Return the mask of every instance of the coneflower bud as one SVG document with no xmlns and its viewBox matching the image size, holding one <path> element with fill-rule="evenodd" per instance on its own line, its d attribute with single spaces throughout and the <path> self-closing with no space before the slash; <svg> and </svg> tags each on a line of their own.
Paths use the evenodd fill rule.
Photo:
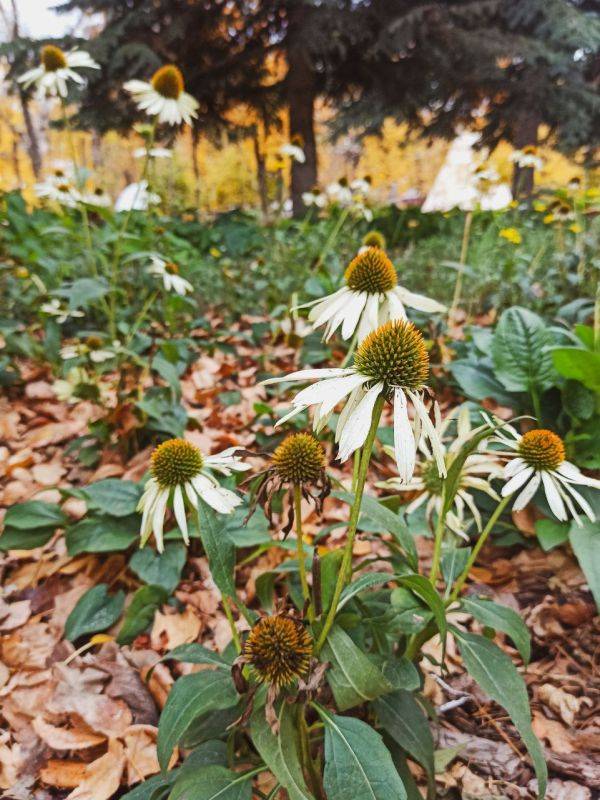
<svg viewBox="0 0 600 800">
<path fill-rule="evenodd" d="M 535 429 L 524 434 L 519 443 L 518 450 L 519 454 L 528 465 L 536 470 L 555 470 L 565 459 L 565 449 L 562 439 L 550 430 L 542 429 Z"/>
<path fill-rule="evenodd" d="M 309 670 L 312 647 L 312 637 L 301 623 L 289 617 L 275 615 L 263 618 L 252 628 L 244 647 L 244 656 L 259 681 L 281 687 L 289 685 L 297 678 L 304 678 Z"/>
<path fill-rule="evenodd" d="M 153 452 L 151 458 L 151 472 L 161 488 L 165 488 L 185 484 L 200 473 L 204 462 L 201 450 L 186 440 L 175 438 L 167 441 L 158 446 Z"/>
<path fill-rule="evenodd" d="M 429 358 L 422 335 L 412 323 L 402 320 L 397 320 L 386 323 L 367 336 L 358 348 L 354 360 L 354 367 L 361 373 L 377 383 L 382 382 L 387 388 L 398 387 L 419 391 L 426 384 L 429 374 Z"/>
<path fill-rule="evenodd" d="M 379 249 L 384 250 L 386 245 L 386 241 L 384 235 L 380 231 L 376 230 L 372 230 L 367 233 L 363 238 L 362 242 L 363 246 L 368 247 L 374 247 Z"/>
<path fill-rule="evenodd" d="M 394 288 L 397 284 L 397 276 L 394 266 L 383 250 L 377 246 L 370 246 L 358 254 L 351 262 L 347 268 L 344 277 L 349 288 L 354 291 L 378 294 L 386 292 Z"/>
</svg>

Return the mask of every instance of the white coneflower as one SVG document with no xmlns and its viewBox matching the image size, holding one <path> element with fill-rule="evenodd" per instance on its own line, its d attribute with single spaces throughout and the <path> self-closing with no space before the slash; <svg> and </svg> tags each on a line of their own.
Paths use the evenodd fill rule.
<svg viewBox="0 0 600 800">
<path fill-rule="evenodd" d="M 93 190 L 85 193 L 81 195 L 81 201 L 87 205 L 98 208 L 109 208 L 112 204 L 111 198 L 102 188 L 98 187 Z"/>
<path fill-rule="evenodd" d="M 265 384 L 318 379 L 317 383 L 300 391 L 292 401 L 293 410 L 277 422 L 277 426 L 310 406 L 315 406 L 314 428 L 319 431 L 327 422 L 337 404 L 347 398 L 346 404 L 338 419 L 335 438 L 338 443 L 338 459 L 343 461 L 364 444 L 370 427 L 373 409 L 380 394 L 394 403 L 394 450 L 400 478 L 404 483 L 411 479 L 415 467 L 416 445 L 424 434 L 428 439 L 441 476 L 446 476 L 443 448 L 422 398 L 429 372 L 429 359 L 422 335 L 410 322 L 398 320 L 385 324 L 369 335 L 356 350 L 353 368 L 305 369 L 278 378 L 268 379 Z M 408 401 L 412 404 L 415 414 L 414 424 L 409 421 Z"/>
<path fill-rule="evenodd" d="M 344 277 L 346 284 L 343 288 L 324 298 L 310 302 L 300 307 L 311 307 L 309 318 L 315 328 L 325 325 L 324 339 L 328 340 L 341 325 L 341 337 L 346 340 L 358 332 L 358 341 L 362 341 L 366 336 L 388 320 L 407 319 L 405 306 L 424 312 L 433 313 L 445 311 L 445 306 L 430 298 L 413 293 L 398 285 L 396 270 L 385 252 L 380 247 L 367 247 L 362 249 L 347 267 Z"/>
<path fill-rule="evenodd" d="M 498 459 L 491 454 L 475 452 L 467 457 L 461 469 L 458 481 L 458 488 L 453 503 L 453 507 L 446 516 L 446 523 L 453 532 L 461 536 L 465 536 L 465 508 L 469 509 L 479 531 L 482 527 L 481 515 L 469 490 L 480 490 L 496 500 L 500 499 L 488 482 L 492 478 L 501 477 L 502 470 Z M 410 514 L 426 503 L 426 518 L 431 522 L 434 512 L 439 516 L 442 511 L 444 482 L 432 453 L 426 442 L 422 440 L 419 444 L 419 449 L 424 457 L 419 469 L 419 474 L 406 484 L 394 477 L 376 485 L 380 488 L 419 493 L 407 506 L 405 511 Z M 443 449 L 446 468 L 450 469 L 457 455 L 468 440 L 482 429 L 472 430 L 468 406 L 463 406 L 436 423 L 436 430 Z M 457 434 L 447 447 L 442 441 L 455 417 Z M 394 456 L 393 450 L 387 446 L 383 449 L 389 455 Z M 482 441 L 480 448 L 485 446 Z"/>
<path fill-rule="evenodd" d="M 61 305 L 59 298 L 52 298 L 49 302 L 43 303 L 40 307 L 40 309 L 43 313 L 56 318 L 57 323 L 62 324 L 71 318 L 79 318 L 84 317 L 84 313 L 82 311 L 74 309 L 69 309 L 68 307 Z"/>
<path fill-rule="evenodd" d="M 565 522 L 568 518 L 568 511 L 577 523 L 581 524 L 578 517 L 577 505 L 591 521 L 595 521 L 596 517 L 589 503 L 573 486 L 578 485 L 600 489 L 600 481 L 585 475 L 574 465 L 565 459 L 565 449 L 562 439 L 550 430 L 542 429 L 531 430 L 521 435 L 511 426 L 506 423 L 500 433 L 496 434 L 493 439 L 506 447 L 509 451 L 497 453 L 510 458 L 504 469 L 504 477 L 507 482 L 500 493 L 504 498 L 522 489 L 513 502 L 513 510 L 518 511 L 524 509 L 533 498 L 539 487 L 542 487 L 550 508 L 557 519 Z"/>
<path fill-rule="evenodd" d="M 133 154 L 135 158 L 142 158 L 147 156 L 156 159 L 167 159 L 172 158 L 173 154 L 172 150 L 162 147 L 153 147 L 148 150 L 145 147 L 135 148 Z"/>
<path fill-rule="evenodd" d="M 149 272 L 162 280 L 165 290 L 169 291 L 173 291 L 177 294 L 183 296 L 193 291 L 193 287 L 191 283 L 178 274 L 179 270 L 176 264 L 167 261 L 156 254 L 151 257 L 151 264 L 149 268 Z"/>
<path fill-rule="evenodd" d="M 52 388 L 58 400 L 70 404 L 77 403 L 79 399 L 77 392 L 85 386 L 96 386 L 95 382 L 85 369 L 81 367 L 74 367 L 68 371 L 66 378 L 53 381 Z"/>
<path fill-rule="evenodd" d="M 69 360 L 80 357 L 87 356 L 94 363 L 103 363 L 115 357 L 121 347 L 119 340 L 114 340 L 110 349 L 104 345 L 101 338 L 94 336 L 90 336 L 83 342 L 74 343 L 65 345 L 60 349 L 60 355 L 63 360 Z"/>
<path fill-rule="evenodd" d="M 197 117 L 198 102 L 190 95 L 184 91 L 184 80 L 181 72 L 175 65 L 169 64 L 158 69 L 154 74 L 149 82 L 137 80 L 130 80 L 124 84 L 124 89 L 131 93 L 139 109 L 144 111 L 147 115 L 157 117 L 158 122 L 173 125 L 177 125 L 183 122 L 191 125 L 193 118 Z"/>
<path fill-rule="evenodd" d="M 186 516 L 186 501 L 195 510 L 198 506 L 198 497 L 219 513 L 228 514 L 243 501 L 235 492 L 221 486 L 212 474 L 211 469 L 227 476 L 234 471 L 244 471 L 251 467 L 235 456 L 236 448 L 230 448 L 212 456 L 206 456 L 192 443 L 183 439 L 171 439 L 158 446 L 153 452 L 151 458 L 151 477 L 145 485 L 145 489 L 137 507 L 142 513 L 140 536 L 142 547 L 153 531 L 158 551 L 162 552 L 164 548 L 163 537 L 164 518 L 168 504 L 172 503 L 175 517 L 185 543 L 190 543 Z"/>
<path fill-rule="evenodd" d="M 532 145 L 514 151 L 511 155 L 510 160 L 522 168 L 532 168 L 540 170 L 543 166 L 543 161 L 538 152 L 538 148 Z"/>
<path fill-rule="evenodd" d="M 115 212 L 121 212 L 135 210 L 146 211 L 150 205 L 155 205 L 159 203 L 161 199 L 159 195 L 148 191 L 148 183 L 145 179 L 137 183 L 132 183 L 125 187 L 119 195 L 115 203 Z"/>
<path fill-rule="evenodd" d="M 49 177 L 46 181 L 34 184 L 34 192 L 39 198 L 48 200 L 59 203 L 65 207 L 74 208 L 83 199 L 78 190 L 69 182 L 65 179 L 59 180 L 55 177 Z"/>
<path fill-rule="evenodd" d="M 298 145 L 292 142 L 282 145 L 279 149 L 279 154 L 282 156 L 286 156 L 299 163 L 305 163 L 306 157 L 303 149 Z"/>
<path fill-rule="evenodd" d="M 302 195 L 302 200 L 305 206 L 314 206 L 320 209 L 322 209 L 326 207 L 328 201 L 326 195 L 322 193 L 319 190 L 315 189 L 308 192 L 304 192 Z"/>
<path fill-rule="evenodd" d="M 67 85 L 70 80 L 80 85 L 85 85 L 85 79 L 75 70 L 80 68 L 93 69 L 100 69 L 100 65 L 95 62 L 87 52 L 77 49 L 67 52 L 54 45 L 45 45 L 40 52 L 40 62 L 39 66 L 27 71 L 18 78 L 18 82 L 23 84 L 24 88 L 35 85 L 40 96 L 67 97 L 68 89 Z"/>
</svg>

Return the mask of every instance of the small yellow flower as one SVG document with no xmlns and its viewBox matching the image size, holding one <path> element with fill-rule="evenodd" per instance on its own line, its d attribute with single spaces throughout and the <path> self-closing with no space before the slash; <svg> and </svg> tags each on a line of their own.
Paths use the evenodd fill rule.
<svg viewBox="0 0 600 800">
<path fill-rule="evenodd" d="M 409 221 L 408 219 L 407 226 L 410 228 L 415 228 L 419 226 L 419 221 L 415 219 L 410 219 Z"/>
<path fill-rule="evenodd" d="M 552 213 L 545 215 L 543 219 L 544 224 L 548 225 L 553 223 L 555 218 Z"/>
<path fill-rule="evenodd" d="M 569 230 L 573 233 L 576 234 L 581 233 L 583 229 L 582 228 L 578 223 L 573 223 L 573 224 L 569 226 Z"/>
<path fill-rule="evenodd" d="M 499 235 L 500 237 L 505 239 L 511 243 L 518 246 L 522 241 L 522 237 L 519 231 L 515 228 L 504 228 L 500 230 Z"/>
<path fill-rule="evenodd" d="M 517 200 L 513 200 L 509 203 L 509 207 L 512 208 L 517 208 L 518 206 L 518 202 Z"/>
<path fill-rule="evenodd" d="M 215 258 L 219 258 L 221 255 L 221 253 L 219 249 L 215 247 L 211 247 L 209 251 L 210 255 Z"/>
<path fill-rule="evenodd" d="M 586 192 L 587 197 L 590 199 L 596 199 L 600 197 L 600 187 L 590 187 Z"/>
<path fill-rule="evenodd" d="M 541 201 L 534 201 L 533 206 L 534 211 L 535 211 L 539 213 L 545 212 L 547 209 L 547 204 Z"/>
</svg>

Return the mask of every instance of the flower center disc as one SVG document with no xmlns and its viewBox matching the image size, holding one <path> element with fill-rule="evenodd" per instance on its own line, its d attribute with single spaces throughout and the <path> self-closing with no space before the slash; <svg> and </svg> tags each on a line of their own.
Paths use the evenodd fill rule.
<svg viewBox="0 0 600 800">
<path fill-rule="evenodd" d="M 411 322 L 401 320 L 387 322 L 367 336 L 357 350 L 354 361 L 354 367 L 361 373 L 376 382 L 383 382 L 387 388 L 398 386 L 409 389 L 421 389 L 429 377 L 429 358 L 422 335 Z"/>
<path fill-rule="evenodd" d="M 261 619 L 252 629 L 245 644 L 244 653 L 260 681 L 283 686 L 289 684 L 297 677 L 303 676 L 308 672 L 313 639 L 301 623 L 288 617 L 272 616 Z"/>
<path fill-rule="evenodd" d="M 67 66 L 67 61 L 64 52 L 59 48 L 53 45 L 46 45 L 41 50 L 40 56 L 41 58 L 41 62 L 47 72 L 54 72 Z"/>
<path fill-rule="evenodd" d="M 153 452 L 151 458 L 151 473 L 161 487 L 171 487 L 185 483 L 189 481 L 201 472 L 203 464 L 203 456 L 199 449 L 188 441 L 181 439 L 172 439 L 161 444 Z"/>
<path fill-rule="evenodd" d="M 565 459 L 565 449 L 561 438 L 551 431 L 543 429 L 537 429 L 525 433 L 520 441 L 518 450 L 520 455 L 528 465 L 537 470 L 555 470 Z"/>
<path fill-rule="evenodd" d="M 151 79 L 151 83 L 156 92 L 168 99 L 178 99 L 184 88 L 184 81 L 181 71 L 174 65 L 165 65 L 157 70 Z"/>
<path fill-rule="evenodd" d="M 353 259 L 346 270 L 344 277 L 349 288 L 354 291 L 365 292 L 376 294 L 388 291 L 397 285 L 397 276 L 393 264 L 380 247 L 370 246 Z"/>
<path fill-rule="evenodd" d="M 421 476 L 426 489 L 429 494 L 438 496 L 442 494 L 444 483 L 444 479 L 440 476 L 436 462 L 433 460 L 425 463 L 423 467 Z"/>
<path fill-rule="evenodd" d="M 277 447 L 273 455 L 272 460 L 276 473 L 283 481 L 298 484 L 305 484 L 315 482 L 324 468 L 325 462 L 325 454 L 321 445 L 313 436 L 305 433 L 297 433 L 289 436 Z"/>
<path fill-rule="evenodd" d="M 165 271 L 169 274 L 176 275 L 179 273 L 179 269 L 177 265 L 173 262 L 169 262 L 165 264 Z"/>
</svg>

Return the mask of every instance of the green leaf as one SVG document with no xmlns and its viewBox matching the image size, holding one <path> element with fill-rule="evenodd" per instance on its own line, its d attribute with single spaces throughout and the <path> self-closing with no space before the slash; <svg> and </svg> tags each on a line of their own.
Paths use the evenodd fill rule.
<svg viewBox="0 0 600 800">
<path fill-rule="evenodd" d="M 512 609 L 489 600 L 470 596 L 461 598 L 461 606 L 476 619 L 484 625 L 503 632 L 511 638 L 518 650 L 525 664 L 529 663 L 531 652 L 531 644 L 529 631 L 520 616 Z"/>
<path fill-rule="evenodd" d="M 454 362 L 449 365 L 449 369 L 456 380 L 460 388 L 468 398 L 480 401 L 491 397 L 503 405 L 510 407 L 515 405 L 515 397 L 506 391 L 502 384 L 480 366 L 464 362 Z"/>
<path fill-rule="evenodd" d="M 320 559 L 320 576 L 321 602 L 323 613 L 327 613 L 331 605 L 343 556 L 341 548 L 337 549 L 331 550 L 324 554 Z"/>
<path fill-rule="evenodd" d="M 183 568 L 185 564 L 187 551 L 183 544 L 175 543 L 167 543 L 163 553 L 159 553 L 148 547 L 139 549 L 134 553 L 129 562 L 129 567 L 140 579 L 146 583 L 163 587 L 170 595 L 178 585 Z"/>
<path fill-rule="evenodd" d="M 193 720 L 210 711 L 226 709 L 236 704 L 238 699 L 230 674 L 217 670 L 206 670 L 181 677 L 176 681 L 168 696 L 167 701 L 160 717 L 157 744 L 157 753 L 160 766 L 163 770 L 167 769 L 172 752 Z"/>
<path fill-rule="evenodd" d="M 366 701 L 373 700 L 381 695 L 392 691 L 394 687 L 387 679 L 379 669 L 339 626 L 334 625 L 329 632 L 323 651 L 323 661 L 331 661 L 332 667 L 327 674 L 327 678 L 332 690 L 339 710 L 344 711 Z"/>
<path fill-rule="evenodd" d="M 432 612 L 443 643 L 445 642 L 447 633 L 446 612 L 445 606 L 437 591 L 433 587 L 429 580 L 421 575 L 412 575 L 408 576 L 397 576 L 396 581 L 409 589 L 415 594 L 422 599 Z"/>
<path fill-rule="evenodd" d="M 139 536 L 139 517 L 135 515 L 121 518 L 107 515 L 98 515 L 85 518 L 70 526 L 66 530 L 65 537 L 68 553 L 72 556 L 87 552 L 93 553 L 104 552 L 112 552 L 124 550 L 131 546 Z"/>
<path fill-rule="evenodd" d="M 72 283 L 66 294 L 70 307 L 73 309 L 87 306 L 94 301 L 106 296 L 109 289 L 106 279 L 102 278 L 80 278 Z"/>
<path fill-rule="evenodd" d="M 356 718 L 333 715 L 320 706 L 317 709 L 325 726 L 325 761 L 323 781 L 328 800 L 406 800 L 406 792 L 390 755 L 382 740 L 381 736 L 366 723 Z"/>
<path fill-rule="evenodd" d="M 552 349 L 552 358 L 555 369 L 563 376 L 569 379 L 577 380 L 589 389 L 597 393 L 600 392 L 600 354 L 583 348 L 570 347 Z"/>
<path fill-rule="evenodd" d="M 361 515 L 359 521 L 359 529 L 364 530 L 364 525 L 368 525 L 367 530 L 374 530 L 378 532 L 386 532 L 392 535 L 404 550 L 412 568 L 416 569 L 418 560 L 415 541 L 407 526 L 398 515 L 383 505 L 377 500 L 367 495 L 363 495 L 361 507 Z M 333 492 L 333 496 L 351 505 L 354 500 L 354 493 L 340 492 Z"/>
<path fill-rule="evenodd" d="M 384 662 L 383 667 L 383 672 L 388 681 L 393 685 L 394 690 L 403 689 L 414 691 L 421 686 L 421 679 L 418 671 L 414 663 L 405 657 L 392 656 L 389 660 Z"/>
<path fill-rule="evenodd" d="M 51 539 L 57 529 L 53 526 L 45 528 L 39 528 L 31 530 L 23 530 L 16 528 L 5 527 L 0 537 L 0 550 L 4 551 L 13 550 L 31 550 L 44 545 Z"/>
<path fill-rule="evenodd" d="M 33 500 L 11 506 L 7 511 L 4 518 L 4 526 L 10 528 L 29 531 L 40 528 L 63 527 L 67 521 L 67 518 L 58 505 L 39 501 Z"/>
<path fill-rule="evenodd" d="M 81 490 L 87 502 L 89 508 L 98 510 L 105 514 L 116 517 L 124 517 L 135 513 L 137 505 L 141 495 L 141 487 L 136 483 L 115 478 L 108 478 L 89 485 Z"/>
<path fill-rule="evenodd" d="M 163 656 L 157 663 L 169 660 L 175 660 L 188 663 L 211 665 L 225 670 L 230 673 L 232 663 L 218 653 L 198 643 L 190 643 L 177 646 Z"/>
<path fill-rule="evenodd" d="M 465 567 L 471 552 L 471 547 L 453 547 L 444 553 L 441 559 L 441 570 L 446 586 L 446 591 L 449 592 L 455 580 L 462 572 Z"/>
<path fill-rule="evenodd" d="M 569 533 L 569 539 L 580 566 L 585 576 L 598 608 L 600 611 L 600 522 L 593 523 L 586 520 L 580 527 L 573 521 Z"/>
<path fill-rule="evenodd" d="M 273 734 L 265 716 L 265 706 L 258 706 L 252 714 L 250 730 L 251 738 L 260 755 L 281 785 L 287 791 L 290 800 L 313 800 L 313 796 L 306 786 L 299 756 L 299 747 L 297 735 L 298 730 L 296 716 L 299 707 L 282 702 L 278 713 L 279 731 L 277 735 Z"/>
<path fill-rule="evenodd" d="M 215 583 L 223 595 L 234 597 L 236 593 L 234 577 L 235 559 L 235 546 L 225 532 L 223 518 L 219 516 L 206 505 L 203 500 L 199 498 L 198 511 L 198 520 L 200 535 L 209 564 L 211 574 Z"/>
<path fill-rule="evenodd" d="M 434 743 L 428 721 L 412 692 L 401 690 L 375 700 L 373 704 L 378 720 L 393 739 L 417 761 L 423 766 L 431 780 L 434 775 Z"/>
<path fill-rule="evenodd" d="M 146 630 L 153 621 L 155 613 L 159 606 L 165 603 L 168 598 L 168 593 L 160 586 L 147 585 L 141 587 L 136 591 L 124 617 L 123 623 L 117 638 L 119 644 L 129 644 L 141 633 Z"/>
<path fill-rule="evenodd" d="M 343 591 L 340 597 L 340 601 L 338 605 L 338 612 L 354 597 L 364 591 L 377 585 L 381 585 L 394 580 L 394 575 L 387 573 L 365 573 L 346 587 Z"/>
<path fill-rule="evenodd" d="M 496 376 L 507 390 L 517 392 L 530 392 L 532 388 L 544 390 L 553 385 L 555 372 L 551 355 L 548 348 L 554 343 L 546 322 L 534 313 L 524 308 L 516 306 L 504 311 L 496 327 L 492 343 L 492 355 Z"/>
<path fill-rule="evenodd" d="M 570 523 L 549 519 L 540 519 L 535 522 L 535 532 L 541 547 L 546 552 L 548 552 L 556 547 L 568 542 Z"/>
<path fill-rule="evenodd" d="M 83 634 L 102 632 L 112 626 L 120 616 L 123 609 L 125 598 L 124 592 L 120 591 L 110 597 L 108 593 L 108 584 L 99 584 L 86 592 L 79 600 L 67 619 L 64 632 L 65 638 L 72 642 L 76 641 Z"/>
<path fill-rule="evenodd" d="M 547 782 L 547 766 L 545 762 L 542 748 L 531 727 L 531 715 L 526 686 L 510 658 L 494 643 L 485 637 L 469 633 L 453 628 L 453 632 L 456 638 L 467 670 L 485 692 L 506 710 L 522 738 L 532 759 L 538 782 L 538 797 L 544 798 Z"/>
<path fill-rule="evenodd" d="M 257 772 L 253 770 L 247 773 L 237 773 L 221 766 L 213 765 L 211 766 L 204 766 L 194 770 L 189 769 L 177 779 L 169 795 L 167 800 L 252 800 L 252 778 Z"/>
</svg>

